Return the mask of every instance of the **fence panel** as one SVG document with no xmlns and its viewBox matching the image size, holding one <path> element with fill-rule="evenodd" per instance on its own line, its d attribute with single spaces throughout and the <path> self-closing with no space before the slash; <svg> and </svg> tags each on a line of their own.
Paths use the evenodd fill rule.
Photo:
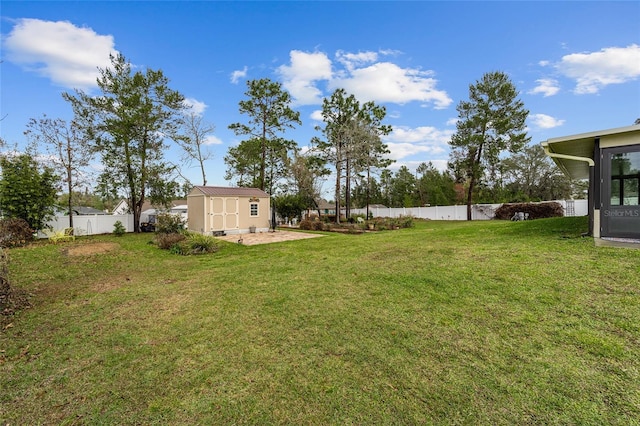
<svg viewBox="0 0 640 426">
<path fill-rule="evenodd" d="M 114 229 L 114 224 L 119 220 L 122 224 L 127 232 L 133 232 L 134 228 L 132 214 L 125 214 L 121 215 L 73 215 L 74 234 L 78 236 L 104 234 L 112 233 Z M 46 223 L 46 225 L 56 231 L 62 230 L 69 227 L 69 217 L 65 215 L 63 216 L 56 216 Z M 46 238 L 46 234 L 41 232 L 37 233 L 39 238 Z"/>
<path fill-rule="evenodd" d="M 450 206 L 416 207 L 410 208 L 370 208 L 369 213 L 375 217 L 389 217 L 396 218 L 402 216 L 412 216 L 416 218 L 435 220 L 467 220 L 467 209 L 466 205 L 454 205 Z M 554 200 L 562 205 L 566 215 L 579 216 L 588 216 L 588 200 Z M 495 210 L 503 204 L 478 204 L 472 206 L 472 220 L 492 220 L 495 216 Z M 351 214 L 366 214 L 366 209 L 351 209 Z M 573 210 L 567 208 L 569 203 L 573 203 Z"/>
</svg>

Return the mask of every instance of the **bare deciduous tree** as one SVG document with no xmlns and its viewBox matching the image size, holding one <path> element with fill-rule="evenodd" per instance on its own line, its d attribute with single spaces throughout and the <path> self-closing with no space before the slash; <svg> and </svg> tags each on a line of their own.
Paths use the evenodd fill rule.
<svg viewBox="0 0 640 426">
<path fill-rule="evenodd" d="M 50 155 L 54 167 L 66 185 L 66 190 L 69 195 L 67 206 L 69 218 L 69 227 L 73 229 L 73 213 L 72 209 L 75 191 L 88 182 L 88 166 L 93 156 L 89 144 L 89 139 L 75 121 L 68 123 L 62 119 L 51 119 L 45 115 L 39 119 L 30 119 L 25 134 L 35 145 L 44 144 L 46 153 Z"/>
</svg>

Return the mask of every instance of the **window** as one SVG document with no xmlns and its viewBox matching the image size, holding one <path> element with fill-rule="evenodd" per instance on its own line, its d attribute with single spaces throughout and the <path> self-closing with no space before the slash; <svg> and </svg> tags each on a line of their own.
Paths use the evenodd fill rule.
<svg viewBox="0 0 640 426">
<path fill-rule="evenodd" d="M 250 216 L 255 217 L 253 216 L 258 216 L 258 204 L 256 203 L 250 203 Z"/>
<path fill-rule="evenodd" d="M 633 206 L 640 205 L 640 152 L 631 152 L 627 153 L 621 153 L 612 155 L 611 160 L 611 206 Z"/>
</svg>

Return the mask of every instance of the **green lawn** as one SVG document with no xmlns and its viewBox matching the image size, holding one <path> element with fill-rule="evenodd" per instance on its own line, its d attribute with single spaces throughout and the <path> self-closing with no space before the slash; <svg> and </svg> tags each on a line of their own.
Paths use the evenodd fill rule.
<svg viewBox="0 0 640 426">
<path fill-rule="evenodd" d="M 328 234 L 321 238 L 254 246 L 221 243 L 220 251 L 212 255 L 181 257 L 148 245 L 151 234 L 90 237 L 59 245 L 44 244 L 10 250 L 12 283 L 32 293 L 33 307 L 14 316 L 13 325 L 0 333 L 0 423 L 21 424 L 522 424 L 640 425 L 640 250 L 595 247 L 592 239 L 579 237 L 587 227 L 586 218 L 563 218 L 521 222 L 418 222 L 415 228 L 360 235 Z M 117 249 L 94 256 L 70 256 L 70 249 L 80 244 L 117 243 Z"/>
</svg>

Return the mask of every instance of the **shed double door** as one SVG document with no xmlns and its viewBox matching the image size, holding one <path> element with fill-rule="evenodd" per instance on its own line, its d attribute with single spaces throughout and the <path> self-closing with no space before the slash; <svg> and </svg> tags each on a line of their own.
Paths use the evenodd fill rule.
<svg viewBox="0 0 640 426">
<path fill-rule="evenodd" d="M 210 201 L 210 231 L 221 231 L 237 229 L 239 228 L 239 199 L 235 197 L 212 197 Z"/>
</svg>

